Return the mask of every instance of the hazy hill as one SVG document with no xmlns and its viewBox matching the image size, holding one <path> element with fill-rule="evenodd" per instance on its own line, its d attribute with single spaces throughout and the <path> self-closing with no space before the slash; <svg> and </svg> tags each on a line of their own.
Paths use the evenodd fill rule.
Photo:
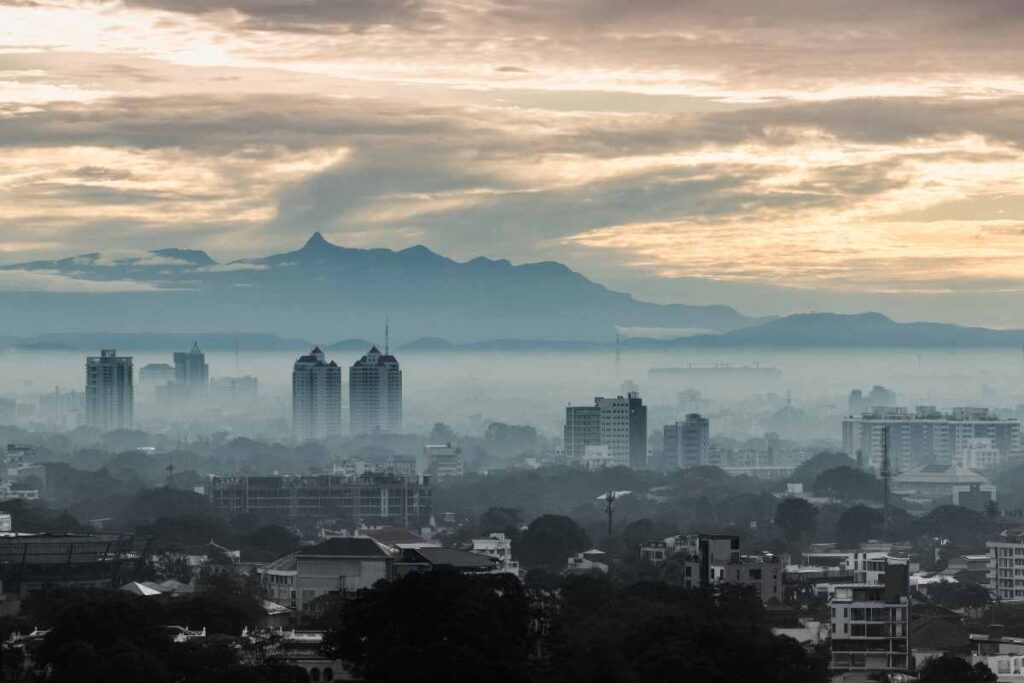
<svg viewBox="0 0 1024 683">
<path fill-rule="evenodd" d="M 385 317 L 390 315 L 393 342 L 434 336 L 461 342 L 501 339 L 549 339 L 612 340 L 617 326 L 656 327 L 705 332 L 731 331 L 758 322 L 724 306 L 659 305 L 637 301 L 628 294 L 612 291 L 555 262 L 514 265 L 505 260 L 479 258 L 459 263 L 420 246 L 402 250 L 344 248 L 328 242 L 317 232 L 299 250 L 219 264 L 202 251 L 170 249 L 132 254 L 93 254 L 0 267 L 75 278 L 111 286 L 112 282 L 150 291 L 116 292 L 7 291 L 0 298 L 0 316 L 7 330 L 25 335 L 82 330 L 141 332 L 263 330 L 282 337 L 311 339 L 382 338 Z"/>
<path fill-rule="evenodd" d="M 867 313 L 848 315 L 825 313 L 809 313 L 792 315 L 747 328 L 714 335 L 704 335 L 669 342 L 673 346 L 830 347 L 971 347 L 1016 346 L 1024 344 L 1024 330 L 998 330 L 927 322 L 899 323 L 879 313 Z"/>
</svg>

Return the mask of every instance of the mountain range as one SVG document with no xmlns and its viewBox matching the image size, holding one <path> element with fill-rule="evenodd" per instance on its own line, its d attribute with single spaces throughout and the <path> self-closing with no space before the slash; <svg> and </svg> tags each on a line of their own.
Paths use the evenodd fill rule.
<svg viewBox="0 0 1024 683">
<path fill-rule="evenodd" d="M 0 267 L 0 274 L 39 276 L 84 284 L 78 291 L 4 291 L 0 276 L 0 346 L 37 350 L 116 348 L 146 350 L 187 348 L 194 338 L 207 350 L 296 350 L 319 342 L 328 351 L 364 351 L 373 341 L 382 342 L 385 323 L 390 318 L 393 349 L 407 351 L 483 351 L 584 350 L 611 347 L 621 331 L 625 348 L 743 347 L 1018 347 L 1024 344 L 1024 332 L 923 322 L 899 323 L 879 313 L 854 314 L 810 313 L 774 318 L 751 318 L 725 306 L 659 305 L 640 301 L 597 284 L 557 262 L 512 265 L 509 261 L 478 258 L 460 263 L 419 246 L 401 250 L 347 248 L 332 244 L 316 232 L 299 250 L 219 264 L 205 252 L 189 249 L 163 249 L 151 252 L 97 253 Z M 658 339 L 629 336 L 628 329 L 659 330 Z"/>
<path fill-rule="evenodd" d="M 171 249 L 125 254 L 92 253 L 51 261 L 37 261 L 0 267 L 0 273 L 69 278 L 87 282 L 81 291 L 0 291 L 0 318 L 6 323 L 4 332 L 28 334 L 101 330 L 132 332 L 212 331 L 246 330 L 319 340 L 358 338 L 380 339 L 388 317 L 394 338 L 405 341 L 436 336 L 462 343 L 500 338 L 614 340 L 617 329 L 630 327 L 667 328 L 683 334 L 728 332 L 761 322 L 725 306 L 660 305 L 636 300 L 627 294 L 610 290 L 557 262 L 512 265 L 509 261 L 478 258 L 460 263 L 419 246 L 401 250 L 348 248 L 332 244 L 317 232 L 299 250 L 219 264 L 202 250 Z M 103 291 L 120 287 L 134 291 Z"/>
</svg>

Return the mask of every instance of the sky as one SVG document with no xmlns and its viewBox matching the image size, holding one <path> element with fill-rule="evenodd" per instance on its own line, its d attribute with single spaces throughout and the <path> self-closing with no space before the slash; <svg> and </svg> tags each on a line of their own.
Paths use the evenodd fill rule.
<svg viewBox="0 0 1024 683">
<path fill-rule="evenodd" d="M 749 314 L 877 310 L 902 320 L 934 320 L 1024 329 L 1024 2 L 1008 0 L 427 0 L 0 0 L 0 264 L 119 249 L 198 248 L 221 260 L 295 249 L 315 230 L 345 246 L 404 248 L 418 243 L 461 261 L 481 255 L 518 261 L 558 260 L 611 287 L 657 302 L 725 303 Z"/>
</svg>

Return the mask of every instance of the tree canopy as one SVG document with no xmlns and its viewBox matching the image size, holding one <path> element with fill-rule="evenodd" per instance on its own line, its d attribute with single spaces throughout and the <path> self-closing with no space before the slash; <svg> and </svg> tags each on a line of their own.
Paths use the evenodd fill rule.
<svg viewBox="0 0 1024 683">
<path fill-rule="evenodd" d="M 530 523 L 516 547 L 517 557 L 526 567 L 543 566 L 555 568 L 563 568 L 567 558 L 578 552 L 588 549 L 591 543 L 589 536 L 572 518 L 562 515 L 542 515 Z"/>
</svg>

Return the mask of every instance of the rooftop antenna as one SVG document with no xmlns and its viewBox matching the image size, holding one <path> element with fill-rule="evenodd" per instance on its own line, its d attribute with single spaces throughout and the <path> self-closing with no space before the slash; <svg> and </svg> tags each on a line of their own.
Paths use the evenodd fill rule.
<svg viewBox="0 0 1024 683">
<path fill-rule="evenodd" d="M 888 528 L 890 513 L 890 479 L 891 473 L 890 464 L 890 429 L 887 425 L 882 432 L 882 452 L 881 475 L 883 482 L 883 528 Z"/>
<path fill-rule="evenodd" d="M 614 506 L 617 496 L 615 491 L 609 490 L 606 499 L 606 511 L 608 523 L 608 536 L 609 550 L 610 548 L 613 531 L 613 520 Z"/>
<path fill-rule="evenodd" d="M 385 335 L 385 355 L 390 355 L 389 352 L 389 316 L 386 316 Z"/>
<path fill-rule="evenodd" d="M 620 335 L 617 331 L 615 338 L 615 356 L 616 370 L 618 371 L 620 365 L 621 357 L 621 340 Z"/>
</svg>

